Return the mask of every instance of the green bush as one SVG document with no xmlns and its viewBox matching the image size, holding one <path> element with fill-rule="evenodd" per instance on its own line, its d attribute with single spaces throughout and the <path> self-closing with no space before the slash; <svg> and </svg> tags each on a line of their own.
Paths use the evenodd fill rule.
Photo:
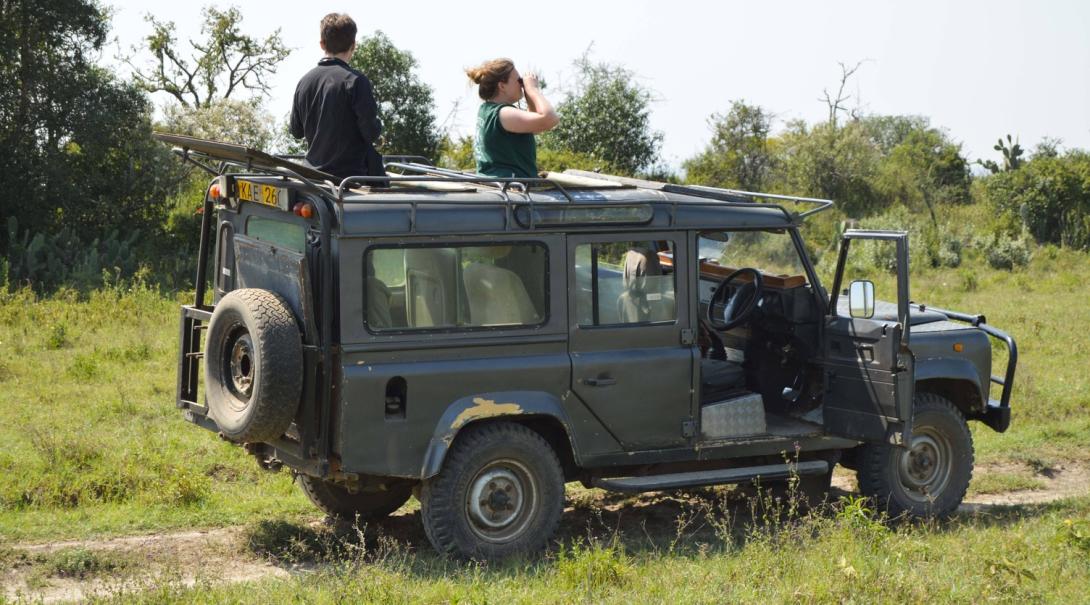
<svg viewBox="0 0 1090 605">
<path fill-rule="evenodd" d="M 48 566 L 51 576 L 84 579 L 98 574 L 111 572 L 125 566 L 123 561 L 85 548 L 73 548 L 59 551 L 53 554 L 48 561 Z"/>
<path fill-rule="evenodd" d="M 1036 157 L 1016 170 L 1002 172 L 986 177 L 982 186 L 984 199 L 999 213 L 1019 224 L 1039 243 L 1051 243 L 1084 250 L 1090 249 L 1090 154 L 1080 151 L 1058 156 L 1044 156 Z"/>
<path fill-rule="evenodd" d="M 556 566 L 557 573 L 564 585 L 570 589 L 581 589 L 589 593 L 599 591 L 604 588 L 626 584 L 632 572 L 632 564 L 621 545 L 616 541 L 605 544 L 596 541 L 584 546 L 580 541 L 559 551 Z"/>
<path fill-rule="evenodd" d="M 21 230 L 15 216 L 8 217 L 6 234 L 7 248 L 0 257 L 0 284 L 5 292 L 18 287 L 29 286 L 39 293 L 48 293 L 63 288 L 72 288 L 80 292 L 88 292 L 100 287 L 142 282 L 154 279 L 155 283 L 169 289 L 189 288 L 195 269 L 201 216 L 195 212 L 204 184 L 198 188 L 188 189 L 174 201 L 166 222 L 158 232 L 149 234 L 135 229 L 124 233 L 114 230 L 101 237 L 88 240 L 74 229 L 66 228 L 54 233 L 32 233 L 28 230 Z"/>
<path fill-rule="evenodd" d="M 992 235 L 977 238 L 973 245 L 981 250 L 989 266 L 995 269 L 1010 270 L 1027 265 L 1031 257 L 1031 253 L 1028 245 L 1024 238 L 1012 238 L 1004 233 L 993 233 Z"/>
<path fill-rule="evenodd" d="M 50 350 L 59 350 L 67 344 L 66 331 L 66 326 L 62 323 L 56 323 L 51 326 L 46 341 L 46 348 Z"/>
<path fill-rule="evenodd" d="M 863 226 L 868 229 L 900 230 L 909 232 L 910 262 L 916 268 L 923 266 L 936 268 L 941 267 L 955 268 L 961 265 L 963 246 L 962 237 L 946 224 L 935 226 L 923 214 L 911 212 L 907 207 L 898 205 L 884 213 L 862 221 Z M 861 245 L 869 265 L 882 270 L 892 272 L 896 270 L 896 247 L 888 242 L 864 241 Z"/>
</svg>

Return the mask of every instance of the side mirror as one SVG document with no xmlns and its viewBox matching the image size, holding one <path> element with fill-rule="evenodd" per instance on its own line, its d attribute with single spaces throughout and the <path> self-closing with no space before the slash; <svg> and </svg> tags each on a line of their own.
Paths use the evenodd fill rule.
<svg viewBox="0 0 1090 605">
<path fill-rule="evenodd" d="M 849 302 L 850 316 L 853 318 L 863 318 L 868 319 L 874 316 L 874 283 L 868 280 L 857 280 L 850 283 L 849 296 Z"/>
</svg>

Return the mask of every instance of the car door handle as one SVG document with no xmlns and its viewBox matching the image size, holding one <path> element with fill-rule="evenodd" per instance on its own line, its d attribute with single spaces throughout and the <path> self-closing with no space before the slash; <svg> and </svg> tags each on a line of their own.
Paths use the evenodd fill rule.
<svg viewBox="0 0 1090 605">
<path fill-rule="evenodd" d="M 614 378 L 610 377 L 606 377 L 588 378 L 583 379 L 584 384 L 588 386 L 608 386 L 615 385 L 618 381 Z"/>
</svg>

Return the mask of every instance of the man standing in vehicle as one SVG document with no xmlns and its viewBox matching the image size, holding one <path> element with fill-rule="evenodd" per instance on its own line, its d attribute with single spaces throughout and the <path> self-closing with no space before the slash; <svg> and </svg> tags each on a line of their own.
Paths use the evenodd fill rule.
<svg viewBox="0 0 1090 605">
<path fill-rule="evenodd" d="M 322 18 L 320 29 L 320 45 L 326 56 L 299 81 L 294 97 L 289 129 L 295 138 L 305 138 L 309 146 L 306 158 L 313 167 L 343 179 L 350 176 L 385 176 L 381 155 L 375 150 L 374 143 L 383 131 L 371 83 L 366 76 L 348 65 L 356 48 L 357 25 L 347 14 L 331 13 Z"/>
</svg>

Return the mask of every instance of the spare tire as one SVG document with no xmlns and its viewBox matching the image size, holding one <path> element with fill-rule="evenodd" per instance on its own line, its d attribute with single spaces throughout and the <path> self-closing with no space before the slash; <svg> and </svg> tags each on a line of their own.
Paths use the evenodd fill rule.
<svg viewBox="0 0 1090 605">
<path fill-rule="evenodd" d="M 216 305 L 209 325 L 205 355 L 205 391 L 210 413 L 224 436 L 237 442 L 254 442 L 269 441 L 280 437 L 293 421 L 299 404 L 303 380 L 303 358 L 300 332 L 290 307 L 281 296 L 263 289 L 240 289 L 228 293 Z"/>
</svg>

